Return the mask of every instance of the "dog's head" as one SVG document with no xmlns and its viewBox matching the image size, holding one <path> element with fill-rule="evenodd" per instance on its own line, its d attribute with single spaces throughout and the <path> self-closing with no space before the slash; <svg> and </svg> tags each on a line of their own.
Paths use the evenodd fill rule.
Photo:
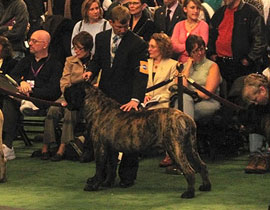
<svg viewBox="0 0 270 210">
<path fill-rule="evenodd" d="M 83 107 L 84 103 L 84 99 L 86 94 L 85 91 L 84 83 L 76 83 L 78 84 L 74 84 L 69 87 L 66 87 L 64 93 L 64 97 L 67 102 L 68 103 L 67 108 L 72 111 L 75 110 L 79 110 Z"/>
</svg>

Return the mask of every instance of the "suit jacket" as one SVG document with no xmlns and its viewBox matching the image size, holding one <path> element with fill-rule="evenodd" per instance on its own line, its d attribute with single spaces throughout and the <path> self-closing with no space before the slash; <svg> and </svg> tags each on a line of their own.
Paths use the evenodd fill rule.
<svg viewBox="0 0 270 210">
<path fill-rule="evenodd" d="M 147 57 L 147 43 L 131 31 L 127 31 L 127 33 L 123 36 L 121 41 L 115 54 L 114 60 L 112 66 L 111 65 L 110 45 L 111 41 L 111 37 L 112 29 L 100 33 L 96 35 L 95 44 L 95 53 L 91 62 L 88 69 L 93 72 L 96 76 L 101 69 L 102 72 L 99 84 L 100 89 L 108 96 L 114 99 L 122 104 L 129 102 L 131 98 L 136 98 L 143 102 L 147 80 L 147 75 L 140 73 L 139 69 L 141 60 L 146 61 Z"/>
<path fill-rule="evenodd" d="M 155 32 L 159 33 L 162 32 L 166 33 L 169 36 L 171 36 L 174 28 L 175 24 L 182 20 L 186 19 L 186 16 L 181 5 L 179 3 L 176 9 L 170 22 L 170 24 L 168 28 L 168 31 L 166 31 L 166 6 L 164 5 L 156 10 L 154 16 Z"/>
<path fill-rule="evenodd" d="M 175 74 L 176 70 L 177 61 L 176 61 L 172 59 L 164 59 L 161 61 L 155 74 L 155 76 L 153 76 L 153 59 L 148 59 L 148 75 L 149 73 L 147 88 L 151 87 L 159 83 L 172 78 Z M 170 95 L 170 91 L 167 89 L 174 83 L 172 82 L 146 94 L 147 95 L 153 97 L 159 95 L 160 97 L 159 104 L 153 106 L 148 109 L 164 108 L 168 108 L 169 106 Z"/>
</svg>

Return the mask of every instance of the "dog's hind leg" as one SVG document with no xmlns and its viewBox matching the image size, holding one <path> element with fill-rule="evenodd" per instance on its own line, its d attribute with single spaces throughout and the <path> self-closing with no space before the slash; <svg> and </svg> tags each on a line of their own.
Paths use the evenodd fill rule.
<svg viewBox="0 0 270 210">
<path fill-rule="evenodd" d="M 211 191 L 211 183 L 208 176 L 208 172 L 206 164 L 202 161 L 198 153 L 198 152 L 193 151 L 192 154 L 193 156 L 192 161 L 192 165 L 196 172 L 200 173 L 201 178 L 203 183 L 199 188 L 200 191 Z"/>
<path fill-rule="evenodd" d="M 183 148 L 179 143 L 175 143 L 175 144 L 171 146 L 174 148 L 167 149 L 168 152 L 170 156 L 175 162 L 177 166 L 180 166 L 186 179 L 188 185 L 187 189 L 181 196 L 181 198 L 193 198 L 195 195 L 195 187 L 194 189 L 195 181 L 195 172 L 189 163 L 189 162 L 185 153 L 183 150 Z"/>
<path fill-rule="evenodd" d="M 104 182 L 102 184 L 103 187 L 113 187 L 114 185 L 116 174 L 117 168 L 118 156 L 118 152 L 114 151 L 110 149 L 109 148 L 108 157 L 107 155 L 106 170 L 106 178 Z"/>
<path fill-rule="evenodd" d="M 0 112 L 0 183 L 2 183 L 6 181 L 6 161 L 4 157 L 4 154 L 2 144 L 2 132 L 4 119 L 1 109 Z"/>
<path fill-rule="evenodd" d="M 211 191 L 211 183 L 208 176 L 208 172 L 206 164 L 202 161 L 197 150 L 197 148 L 196 135 L 191 135 L 189 139 L 192 146 L 190 147 L 190 151 L 186 151 L 186 154 L 187 152 L 189 162 L 191 163 L 193 168 L 196 172 L 200 173 L 202 180 L 203 183 L 199 188 L 200 191 Z"/>
</svg>

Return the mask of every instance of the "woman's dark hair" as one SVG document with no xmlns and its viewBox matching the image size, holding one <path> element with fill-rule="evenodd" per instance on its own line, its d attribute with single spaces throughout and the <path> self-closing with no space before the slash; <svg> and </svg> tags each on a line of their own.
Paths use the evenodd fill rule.
<svg viewBox="0 0 270 210">
<path fill-rule="evenodd" d="M 90 52 L 92 50 L 93 46 L 93 38 L 88 32 L 84 31 L 83 31 L 79 33 L 73 38 L 72 42 L 73 46 L 75 46 L 79 44 L 83 46 L 85 51 L 89 51 Z"/>
<path fill-rule="evenodd" d="M 205 43 L 201 36 L 193 35 L 189 35 L 186 41 L 186 50 L 188 53 L 190 57 L 192 50 L 196 47 L 194 46 L 198 45 L 198 48 L 203 47 L 201 46 L 205 47 Z"/>
<path fill-rule="evenodd" d="M 154 33 L 151 37 L 152 40 L 153 38 L 156 42 L 161 54 L 162 58 L 166 59 L 171 57 L 172 53 L 172 46 L 171 39 L 164 33 Z"/>
<path fill-rule="evenodd" d="M 2 45 L 2 53 L 1 51 L 0 57 L 4 59 L 8 57 L 12 57 L 13 55 L 13 50 L 11 45 L 9 41 L 6 37 L 2 36 L 0 36 L 0 45 Z"/>
</svg>

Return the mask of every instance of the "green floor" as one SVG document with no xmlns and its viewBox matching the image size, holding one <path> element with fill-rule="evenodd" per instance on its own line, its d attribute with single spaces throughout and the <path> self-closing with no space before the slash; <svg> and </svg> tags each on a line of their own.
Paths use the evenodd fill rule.
<svg viewBox="0 0 270 210">
<path fill-rule="evenodd" d="M 96 192 L 84 192 L 83 189 L 86 179 L 94 174 L 95 166 L 93 162 L 82 164 L 78 162 L 64 161 L 59 162 L 43 161 L 36 158 L 30 158 L 30 153 L 41 146 L 37 142 L 31 147 L 25 147 L 21 141 L 15 141 L 16 159 L 8 162 L 8 182 L 0 185 L 0 209 L 11 209 L 6 207 L 10 207 L 22 209 L 51 210 L 80 210 L 87 209 L 108 210 L 115 209 L 120 210 L 177 209 L 186 210 L 190 209 L 195 210 L 226 210 L 267 210 L 270 200 L 270 173 L 262 175 L 248 175 L 243 172 L 243 168 L 247 165 L 247 154 L 234 158 L 212 162 L 206 161 L 208 166 L 213 188 L 211 192 L 204 192 L 196 191 L 196 198 L 187 200 L 180 198 L 181 193 L 186 189 L 186 183 L 183 175 L 171 175 L 165 174 L 164 169 L 157 166 L 162 157 L 148 158 L 141 160 L 136 185 L 128 189 L 124 189 L 117 187 Z M 196 179 L 196 190 L 201 182 L 200 178 L 197 174 Z"/>
</svg>

